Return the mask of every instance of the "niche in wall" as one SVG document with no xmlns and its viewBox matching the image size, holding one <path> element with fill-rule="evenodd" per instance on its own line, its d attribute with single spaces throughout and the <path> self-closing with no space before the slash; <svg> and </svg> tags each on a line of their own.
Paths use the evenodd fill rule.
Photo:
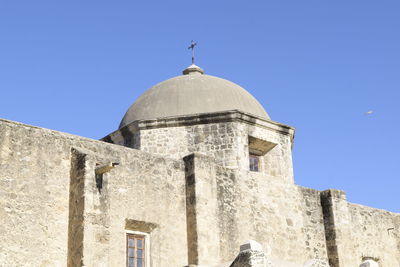
<svg viewBox="0 0 400 267">
<path fill-rule="evenodd" d="M 249 169 L 250 171 L 261 172 L 262 168 L 261 169 L 263 158 L 263 156 L 266 154 L 277 145 L 277 144 L 264 140 L 252 136 L 248 136 L 249 158 Z"/>
</svg>

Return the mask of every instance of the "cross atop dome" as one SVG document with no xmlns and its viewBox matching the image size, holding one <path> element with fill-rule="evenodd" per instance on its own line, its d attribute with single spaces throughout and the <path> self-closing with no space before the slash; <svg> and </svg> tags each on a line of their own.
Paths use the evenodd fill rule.
<svg viewBox="0 0 400 267">
<path fill-rule="evenodd" d="M 197 45 L 197 41 L 196 43 L 193 39 L 191 42 L 191 44 L 188 48 L 188 49 L 192 49 L 192 64 L 184 70 L 183 69 L 183 74 L 185 75 L 200 74 L 204 74 L 204 70 L 199 67 L 194 63 L 195 61 L 195 55 L 194 50 Z"/>
<path fill-rule="evenodd" d="M 196 43 L 193 39 L 191 42 L 191 44 L 188 48 L 188 49 L 192 49 L 192 65 L 194 65 L 194 61 L 195 55 L 194 50 L 196 45 L 197 47 L 197 41 Z"/>
</svg>

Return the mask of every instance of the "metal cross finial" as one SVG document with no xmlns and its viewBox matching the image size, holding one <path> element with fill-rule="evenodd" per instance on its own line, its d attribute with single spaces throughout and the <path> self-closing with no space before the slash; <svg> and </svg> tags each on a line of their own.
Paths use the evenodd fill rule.
<svg viewBox="0 0 400 267">
<path fill-rule="evenodd" d="M 194 64 L 194 58 L 195 56 L 194 49 L 197 44 L 197 41 L 196 43 L 193 39 L 191 42 L 191 44 L 188 48 L 188 49 L 192 49 L 192 64 Z"/>
</svg>

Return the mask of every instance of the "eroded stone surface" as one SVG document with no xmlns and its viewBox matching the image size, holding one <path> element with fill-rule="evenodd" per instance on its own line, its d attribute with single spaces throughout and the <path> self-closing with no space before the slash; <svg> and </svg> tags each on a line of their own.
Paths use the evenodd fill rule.
<svg viewBox="0 0 400 267">
<path fill-rule="evenodd" d="M 0 120 L 0 235 L 2 239 L 0 250 L 0 266 L 124 266 L 126 258 L 126 231 L 137 231 L 147 233 L 149 237 L 151 266 L 229 266 L 235 260 L 237 264 L 279 264 L 275 266 L 327 266 L 327 261 L 333 267 L 360 266 L 365 259 L 375 259 L 382 267 L 400 266 L 400 215 L 347 202 L 344 191 L 334 190 L 321 191 L 294 185 L 291 153 L 293 138 L 293 128 L 263 120 L 235 111 L 231 112 L 138 122 L 108 136 L 104 140 L 128 147 L 98 141 L 8 121 Z M 261 172 L 249 172 L 249 138 L 261 144 L 269 144 L 265 154 L 260 156 Z M 260 251 L 251 246 L 239 253 L 239 246 L 248 239 L 257 240 L 266 251 Z"/>
</svg>

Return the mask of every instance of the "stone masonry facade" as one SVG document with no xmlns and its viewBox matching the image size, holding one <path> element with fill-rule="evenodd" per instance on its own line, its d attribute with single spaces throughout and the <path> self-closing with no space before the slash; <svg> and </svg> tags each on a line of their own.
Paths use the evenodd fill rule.
<svg viewBox="0 0 400 267">
<path fill-rule="evenodd" d="M 293 176 L 292 153 L 294 131 L 292 127 L 265 120 L 237 110 L 133 122 L 98 141 L 0 119 L 0 235 L 2 239 L 0 249 L 0 266 L 126 266 L 127 252 L 126 238 L 128 233 L 143 233 L 146 238 L 146 267 L 220 266 L 289 267 L 293 266 L 346 267 L 375 265 L 386 267 L 400 267 L 400 214 L 349 203 L 343 191 L 332 189 L 320 191 L 295 185 Z M 259 171 L 249 171 L 249 156 L 252 152 L 259 158 Z"/>
</svg>

